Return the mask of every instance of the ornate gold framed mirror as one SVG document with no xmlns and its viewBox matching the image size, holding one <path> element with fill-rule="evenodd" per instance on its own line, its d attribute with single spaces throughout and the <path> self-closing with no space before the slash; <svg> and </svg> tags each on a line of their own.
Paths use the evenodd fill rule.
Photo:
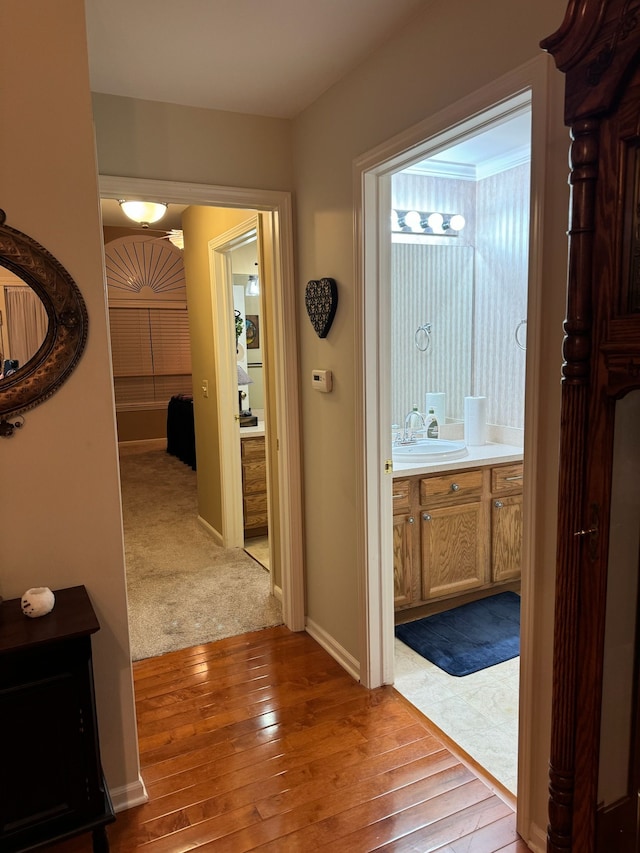
<svg viewBox="0 0 640 853">
<path fill-rule="evenodd" d="M 88 318 L 85 303 L 77 286 L 68 272 L 48 251 L 31 237 L 7 225 L 5 212 L 0 209 L 0 266 L 12 273 L 36 295 L 36 311 L 41 315 L 40 322 L 41 332 L 36 339 L 36 349 L 33 353 L 24 342 L 18 343 L 20 336 L 20 320 L 12 319 L 14 346 L 28 353 L 25 362 L 12 356 L 11 330 L 5 332 L 0 370 L 0 437 L 10 436 L 23 422 L 23 413 L 49 398 L 67 379 L 75 367 L 85 347 L 88 327 Z M 2 369 L 6 363 L 9 369 Z"/>
</svg>

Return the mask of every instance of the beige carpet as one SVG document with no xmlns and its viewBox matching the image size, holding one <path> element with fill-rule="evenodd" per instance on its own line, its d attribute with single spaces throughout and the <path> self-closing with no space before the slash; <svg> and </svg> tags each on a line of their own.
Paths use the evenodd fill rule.
<svg viewBox="0 0 640 853">
<path fill-rule="evenodd" d="M 132 658 L 137 660 L 282 623 L 280 603 L 271 595 L 268 572 L 241 549 L 224 549 L 217 545 L 197 520 L 196 472 L 161 449 L 133 453 L 125 448 L 120 456 L 129 618 Z"/>
</svg>

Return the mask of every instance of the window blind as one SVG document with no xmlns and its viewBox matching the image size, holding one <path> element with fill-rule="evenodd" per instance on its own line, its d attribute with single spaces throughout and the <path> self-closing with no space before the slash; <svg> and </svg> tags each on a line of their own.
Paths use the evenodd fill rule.
<svg viewBox="0 0 640 853">
<path fill-rule="evenodd" d="M 126 308 L 110 308 L 109 313 L 116 408 L 145 408 L 157 403 L 166 404 L 173 394 L 192 394 L 190 336 L 186 309 Z"/>
</svg>

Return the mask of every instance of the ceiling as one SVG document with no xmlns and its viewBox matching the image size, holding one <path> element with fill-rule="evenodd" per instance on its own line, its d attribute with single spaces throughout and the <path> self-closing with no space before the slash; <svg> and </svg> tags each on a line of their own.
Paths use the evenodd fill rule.
<svg viewBox="0 0 640 853">
<path fill-rule="evenodd" d="M 91 91 L 171 103 L 282 118 L 293 118 L 392 36 L 433 0 L 243 0 L 168 0 L 85 0 Z M 472 164 L 501 154 L 522 143 L 524 127 L 512 124 L 497 128 L 472 143 L 468 141 L 428 159 L 432 170 L 438 161 Z M 114 199 L 102 199 L 103 224 L 131 226 Z M 180 215 L 185 205 L 172 205 L 157 229 L 180 228 Z"/>
<path fill-rule="evenodd" d="M 85 0 L 91 91 L 169 103 L 282 118 L 294 117 L 380 46 L 435 0 L 248 0 L 112 0 Z"/>
</svg>

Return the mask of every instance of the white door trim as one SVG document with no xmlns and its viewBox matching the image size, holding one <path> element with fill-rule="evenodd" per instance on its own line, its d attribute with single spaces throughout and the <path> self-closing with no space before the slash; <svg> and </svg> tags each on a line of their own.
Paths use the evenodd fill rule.
<svg viewBox="0 0 640 853">
<path fill-rule="evenodd" d="M 384 476 L 384 462 L 391 457 L 390 390 L 390 306 L 388 248 L 390 241 L 390 175 L 406 167 L 429 150 L 429 141 L 437 138 L 440 149 L 471 130 L 480 115 L 498 118 L 504 103 L 520 93 L 531 92 L 532 120 L 531 204 L 525 409 L 525 471 L 535 472 L 538 460 L 538 421 L 540 365 L 542 247 L 547 119 L 547 83 L 551 61 L 545 53 L 361 156 L 354 162 L 356 367 L 357 399 L 356 445 L 362 448 L 357 460 L 358 504 L 357 565 L 363 567 L 360 577 L 361 681 L 370 688 L 393 682 L 393 626 L 394 622 L 391 476 Z M 532 533 L 536 528 L 535 475 L 524 477 L 524 530 L 522 584 L 518 829 L 525 839 L 532 835 L 529 779 L 534 745 L 532 716 L 535 592 L 532 571 L 537 564 L 537 545 Z"/>
<path fill-rule="evenodd" d="M 290 193 L 285 192 L 101 175 L 98 180 L 100 197 L 119 198 L 129 195 L 148 200 L 160 199 L 170 203 L 253 209 L 263 212 L 263 227 L 266 240 L 271 240 L 273 246 L 274 268 L 273 308 L 274 312 L 274 358 L 273 371 L 275 380 L 279 454 L 278 483 L 280 526 L 283 620 L 290 630 L 299 631 L 305 628 L 302 502 L 298 368 L 298 341 L 294 278 L 292 205 Z"/>
<path fill-rule="evenodd" d="M 222 501 L 222 525 L 223 547 L 242 548 L 244 544 L 244 534 L 242 504 L 242 471 L 240 449 L 240 427 L 236 416 L 238 409 L 238 394 L 235 353 L 235 329 L 232 284 L 233 280 L 230 253 L 235 246 L 244 241 L 249 231 L 256 233 L 259 219 L 255 216 L 209 242 L 210 272 L 214 325 L 218 333 L 214 337 L 214 353 L 217 382 L 217 400 Z"/>
</svg>

